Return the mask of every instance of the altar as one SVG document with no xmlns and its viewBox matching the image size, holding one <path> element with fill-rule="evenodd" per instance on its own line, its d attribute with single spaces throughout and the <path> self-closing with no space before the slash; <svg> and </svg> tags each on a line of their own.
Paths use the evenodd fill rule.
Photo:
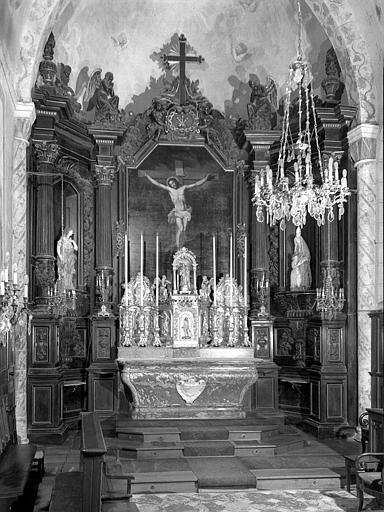
<svg viewBox="0 0 384 512">
<path fill-rule="evenodd" d="M 204 275 L 199 289 L 197 289 L 197 264 L 195 255 L 184 246 L 174 254 L 172 268 L 172 283 L 157 276 L 152 285 L 147 277 L 139 273 L 127 283 L 120 310 L 120 343 L 117 360 L 122 384 L 127 396 L 133 397 L 133 416 L 138 419 L 193 418 L 241 418 L 246 416 L 245 395 L 258 378 L 258 364 L 263 365 L 264 361 L 255 359 L 254 350 L 248 336 L 247 313 L 247 299 L 232 275 L 227 275 L 216 282 L 216 276 L 210 280 Z"/>
</svg>

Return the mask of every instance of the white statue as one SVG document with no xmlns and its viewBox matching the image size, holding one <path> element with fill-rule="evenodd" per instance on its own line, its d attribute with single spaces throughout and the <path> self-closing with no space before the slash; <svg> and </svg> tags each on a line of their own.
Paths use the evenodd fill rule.
<svg viewBox="0 0 384 512">
<path fill-rule="evenodd" d="M 68 231 L 63 233 L 63 234 L 57 243 L 57 256 L 58 276 L 58 280 L 65 290 L 74 290 L 76 287 L 76 283 L 75 279 L 77 255 L 78 247 L 73 238 L 73 230 L 68 228 Z"/>
<path fill-rule="evenodd" d="M 296 227 L 296 234 L 294 240 L 294 251 L 291 264 L 291 273 L 290 278 L 291 282 L 290 291 L 304 291 L 310 289 L 312 279 L 310 265 L 310 252 L 308 247 L 301 235 L 301 231 L 300 227 Z"/>
<path fill-rule="evenodd" d="M 211 289 L 211 282 L 205 274 L 202 279 L 202 281 L 200 291 L 200 296 L 203 301 L 209 301 L 210 297 Z"/>
<path fill-rule="evenodd" d="M 176 247 L 180 248 L 184 240 L 181 240 L 181 235 L 184 235 L 189 221 L 191 220 L 191 216 L 192 208 L 186 204 L 185 195 L 185 190 L 197 187 L 214 178 L 214 176 L 209 174 L 203 178 L 189 185 L 181 185 L 177 177 L 175 176 L 168 178 L 166 186 L 152 178 L 146 173 L 143 173 L 151 183 L 158 187 L 168 191 L 174 207 L 168 215 L 168 223 L 171 224 L 176 223 Z"/>
</svg>

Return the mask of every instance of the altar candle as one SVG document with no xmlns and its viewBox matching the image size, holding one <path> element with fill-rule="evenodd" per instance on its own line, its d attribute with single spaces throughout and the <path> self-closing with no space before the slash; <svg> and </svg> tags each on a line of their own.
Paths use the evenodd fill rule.
<svg viewBox="0 0 384 512">
<path fill-rule="evenodd" d="M 0 294 L 2 297 L 5 293 L 5 289 L 4 276 L 4 271 L 1 271 L 0 284 Z"/>
<path fill-rule="evenodd" d="M 155 270 L 156 294 L 156 306 L 158 309 L 159 303 L 159 237 L 157 232 L 156 235 L 156 266 Z"/>
<path fill-rule="evenodd" d="M 245 236 L 244 241 L 244 284 L 243 282 L 244 290 L 244 307 L 247 307 L 247 236 Z"/>
<path fill-rule="evenodd" d="M 17 266 L 17 263 L 14 263 L 13 266 L 13 284 L 16 285 L 18 284 Z"/>
<path fill-rule="evenodd" d="M 144 249 L 143 234 L 141 231 L 140 246 L 140 304 L 142 308 L 143 306 L 143 280 L 144 260 Z"/>
<path fill-rule="evenodd" d="M 213 281 L 214 305 L 216 308 L 217 303 L 216 302 L 216 243 L 215 236 L 213 236 L 213 241 L 212 239 L 213 247 Z"/>
<path fill-rule="evenodd" d="M 231 232 L 230 239 L 230 258 L 229 262 L 230 278 L 230 307 L 232 307 L 233 303 L 233 298 L 232 279 L 233 275 L 232 274 L 232 260 L 233 242 L 232 234 Z"/>
<path fill-rule="evenodd" d="M 28 296 L 28 287 L 29 279 L 28 275 L 25 275 L 24 284 L 24 293 L 23 295 L 27 300 Z"/>
<path fill-rule="evenodd" d="M 9 252 L 6 252 L 5 261 L 4 275 L 4 279 L 5 283 L 8 283 L 9 276 L 8 275 L 8 268 L 9 256 Z"/>
<path fill-rule="evenodd" d="M 125 305 L 128 306 L 128 236 L 126 232 L 125 235 L 125 243 L 124 250 L 125 248 L 124 259 L 124 268 L 125 296 Z"/>
</svg>

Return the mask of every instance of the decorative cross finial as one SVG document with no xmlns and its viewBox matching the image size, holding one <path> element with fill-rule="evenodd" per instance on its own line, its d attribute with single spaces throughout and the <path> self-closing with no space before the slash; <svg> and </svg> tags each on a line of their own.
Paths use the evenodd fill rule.
<svg viewBox="0 0 384 512">
<path fill-rule="evenodd" d="M 201 56 L 186 56 L 186 44 L 187 40 L 182 33 L 179 38 L 179 55 L 169 55 L 163 54 L 162 59 L 168 70 L 170 67 L 170 62 L 179 62 L 180 66 L 180 70 L 179 99 L 179 104 L 181 105 L 185 104 L 186 100 L 186 86 L 185 63 L 188 62 L 195 62 L 202 63 L 205 59 Z"/>
</svg>

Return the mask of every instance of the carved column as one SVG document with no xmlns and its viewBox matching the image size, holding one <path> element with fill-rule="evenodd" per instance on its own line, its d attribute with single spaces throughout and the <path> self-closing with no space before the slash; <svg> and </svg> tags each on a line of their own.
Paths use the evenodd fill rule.
<svg viewBox="0 0 384 512">
<path fill-rule="evenodd" d="M 37 177 L 36 182 L 36 214 L 35 237 L 35 259 L 34 266 L 35 274 L 36 294 L 35 299 L 37 304 L 45 306 L 47 302 L 48 290 L 54 286 L 55 277 L 54 234 L 54 227 L 53 180 L 52 176 L 44 175 L 53 173 L 55 162 L 59 154 L 59 147 L 56 141 L 34 140 L 34 148 L 37 164 L 37 172 L 42 175 Z"/>
<path fill-rule="evenodd" d="M 268 235 L 269 229 L 265 218 L 264 222 L 258 223 L 254 211 L 250 219 L 251 276 L 251 318 L 256 319 L 260 310 L 261 301 L 259 284 L 264 280 L 264 284 L 269 281 Z M 246 138 L 252 145 L 255 154 L 254 167 L 254 171 L 263 169 L 269 162 L 270 158 L 269 151 L 271 146 L 278 138 L 278 133 L 274 131 L 245 131 Z M 270 311 L 270 304 L 269 287 L 262 292 L 266 295 L 264 300 L 267 313 Z"/>
<path fill-rule="evenodd" d="M 102 420 L 106 422 L 110 421 L 114 424 L 117 407 L 117 391 L 118 387 L 117 370 L 114 361 L 116 357 L 116 319 L 112 312 L 113 292 L 112 227 L 112 190 L 117 170 L 113 150 L 114 144 L 118 137 L 122 135 L 122 131 L 98 128 L 92 128 L 88 131 L 93 135 L 98 147 L 97 161 L 95 167 L 96 192 L 95 197 L 95 273 L 97 302 L 96 311 L 92 318 L 92 338 L 91 363 L 88 369 L 88 402 L 90 411 L 97 411 Z M 107 393 L 103 390 L 109 389 Z"/>
<path fill-rule="evenodd" d="M 377 192 L 377 173 L 376 150 L 378 129 L 378 125 L 362 124 L 351 130 L 348 134 L 351 155 L 357 169 L 357 192 L 358 196 L 357 205 L 357 278 L 358 282 L 357 291 L 358 339 L 357 359 L 358 363 L 358 401 L 359 413 L 364 412 L 366 408 L 370 406 L 370 377 L 369 373 L 371 360 L 371 324 L 369 313 L 377 307 L 376 286 L 376 274 L 377 270 L 376 253 L 376 232 L 378 223 Z"/>
<path fill-rule="evenodd" d="M 25 275 L 28 271 L 26 242 L 27 238 L 27 186 L 26 149 L 29 144 L 29 139 L 32 125 L 35 119 L 35 109 L 33 103 L 17 103 L 15 116 L 16 120 L 13 148 L 12 204 L 13 242 L 13 260 L 18 262 L 18 282 L 22 283 Z M 15 369 L 14 375 L 15 403 L 10 405 L 15 407 L 16 429 L 19 443 L 28 443 L 27 430 L 27 318 L 24 314 L 14 331 Z"/>
</svg>

